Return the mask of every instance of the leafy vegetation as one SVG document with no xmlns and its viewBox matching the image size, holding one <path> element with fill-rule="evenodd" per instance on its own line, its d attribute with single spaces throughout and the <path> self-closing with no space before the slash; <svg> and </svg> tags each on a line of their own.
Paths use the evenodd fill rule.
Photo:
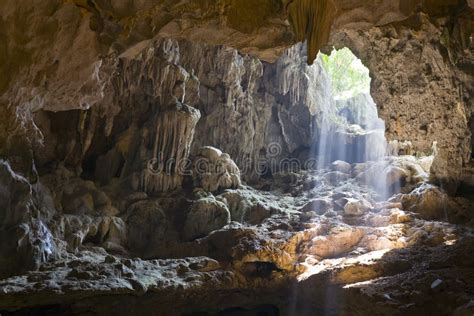
<svg viewBox="0 0 474 316">
<path fill-rule="evenodd" d="M 333 91 L 333 93 L 336 99 L 345 99 L 353 97 L 363 93 L 370 93 L 370 84 L 371 80 L 369 75 L 369 71 L 355 55 L 347 47 L 339 50 L 334 49 L 330 55 L 321 54 L 324 67 L 331 79 Z"/>
</svg>

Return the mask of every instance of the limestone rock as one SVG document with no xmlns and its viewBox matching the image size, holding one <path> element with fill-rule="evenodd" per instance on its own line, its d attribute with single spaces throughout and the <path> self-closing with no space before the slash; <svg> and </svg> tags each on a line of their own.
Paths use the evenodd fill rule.
<svg viewBox="0 0 474 316">
<path fill-rule="evenodd" d="M 388 226 L 392 224 L 396 224 L 407 223 L 413 221 L 413 215 L 402 210 L 397 208 L 393 208 L 389 209 L 384 209 L 375 214 L 371 214 L 367 220 L 370 225 L 374 227 L 384 227 Z"/>
<path fill-rule="evenodd" d="M 37 218 L 33 218 L 32 215 L 35 209 L 35 201 L 42 200 L 34 197 L 35 192 L 28 180 L 13 171 L 8 161 L 0 160 L 0 206 L 2 210 L 0 217 L 0 277 L 5 277 L 24 272 L 28 270 L 37 270 L 41 264 L 53 258 L 57 251 L 55 242 L 49 228 L 43 221 L 44 214 L 37 212 Z M 47 193 L 45 190 L 38 193 Z"/>
<path fill-rule="evenodd" d="M 403 157 L 394 158 L 389 167 L 386 171 L 387 176 L 387 184 L 392 185 L 396 183 L 405 183 L 416 184 L 428 180 L 428 175 L 422 166 L 423 162 L 419 159 L 408 156 Z"/>
<path fill-rule="evenodd" d="M 67 214 L 60 217 L 59 223 L 54 226 L 53 232 L 55 236 L 65 241 L 67 250 L 74 253 L 79 251 L 80 247 L 85 245 L 98 247 L 99 246 L 117 253 L 126 254 L 126 250 L 122 247 L 126 245 L 127 235 L 127 231 L 125 223 L 121 218 L 108 216 L 94 217 L 83 215 L 73 215 Z"/>
<path fill-rule="evenodd" d="M 352 228 L 347 226 L 332 227 L 327 236 L 319 236 L 313 239 L 311 248 L 309 249 L 310 253 L 318 256 L 324 258 L 328 258 L 340 255 L 348 252 L 359 243 L 362 238 L 364 234 L 361 229 Z"/>
<path fill-rule="evenodd" d="M 344 181 L 345 181 L 349 179 L 349 175 L 348 174 L 337 171 L 333 171 L 325 174 L 325 178 L 329 181 L 329 183 L 333 185 L 337 185 Z"/>
<path fill-rule="evenodd" d="M 403 169 L 399 167 L 391 166 L 389 166 L 386 170 L 387 185 L 390 187 L 393 186 L 401 186 L 404 182 L 407 177 L 408 177 L 408 173 Z"/>
<path fill-rule="evenodd" d="M 263 222 L 266 218 L 270 217 L 272 210 L 269 206 L 263 203 L 256 203 L 256 204 L 249 208 L 245 214 L 244 219 L 245 222 L 250 224 L 253 225 L 257 225 Z"/>
<path fill-rule="evenodd" d="M 397 193 L 404 190 L 409 190 L 421 182 L 428 180 L 428 175 L 424 170 L 421 164 L 424 163 L 420 159 L 410 156 L 402 156 L 398 157 L 390 157 L 385 159 L 385 160 L 373 163 L 359 164 L 355 169 L 357 168 L 356 177 L 357 181 L 367 184 L 379 190 L 387 190 L 386 194 L 390 194 Z"/>
<path fill-rule="evenodd" d="M 392 140 L 394 141 L 390 141 L 388 145 L 388 149 L 387 149 L 389 154 L 394 156 L 405 155 L 413 155 L 414 153 L 413 144 L 409 141 L 404 141 Z"/>
<path fill-rule="evenodd" d="M 384 236 L 369 235 L 362 241 L 370 251 L 374 251 L 383 250 L 393 249 L 397 247 L 397 242 L 395 241 L 390 240 L 388 237 Z"/>
<path fill-rule="evenodd" d="M 320 215 L 321 215 L 327 212 L 331 207 L 331 203 L 329 200 L 321 198 L 322 199 L 316 199 L 309 202 L 301 209 L 301 212 L 309 212 L 313 211 Z"/>
<path fill-rule="evenodd" d="M 0 282 L 0 310 L 19 313 L 68 311 L 73 314 L 134 313 L 191 314 L 204 311 L 221 315 L 261 303 L 262 295 L 249 295 L 259 288 L 268 307 L 244 312 L 280 314 L 281 293 L 297 292 L 293 314 L 324 310 L 330 313 L 389 314 L 448 314 L 460 306 L 460 313 L 472 310 L 468 294 L 472 292 L 473 245 L 469 228 L 412 218 L 412 210 L 426 218 L 451 219 L 453 202 L 462 204 L 461 225 L 472 219 L 472 202 L 450 198 L 436 186 L 422 184 L 432 170 L 433 180 L 456 184 L 470 159 L 469 125 L 472 120 L 472 49 L 471 30 L 472 1 L 422 1 L 226 0 L 212 1 L 76 0 L 70 1 L 48 0 L 34 2 L 8 0 L 0 2 L 0 155 L 10 162 L 0 161 L 0 278 L 14 276 Z M 306 170 L 288 170 L 289 177 L 278 178 L 276 170 L 255 170 L 260 157 L 278 165 L 289 158 L 308 159 L 322 125 L 321 112 L 328 113 L 334 105 L 327 76 L 316 53 L 332 31 L 330 46 L 349 46 L 373 72 L 371 89 L 391 139 L 407 139 L 412 144 L 396 153 L 434 153 L 420 164 L 407 156 L 356 165 L 350 170 L 315 171 L 305 186 Z M 202 154 L 226 172 L 209 172 L 209 179 L 197 185 L 211 191 L 227 190 L 217 198 L 201 190 L 193 203 L 187 186 L 175 195 L 172 191 L 180 189 L 188 156 L 209 143 L 230 154 L 211 149 Z M 402 185 L 401 205 L 378 205 L 375 216 L 366 204 L 373 192 L 363 184 Z M 361 126 L 351 125 L 339 135 L 345 141 L 352 140 L 368 149 L 378 134 L 362 134 Z M 313 256 L 314 276 L 291 284 L 297 287 L 288 290 L 286 279 L 296 277 L 303 256 Z M 327 205 L 309 205 L 302 215 L 298 208 L 314 199 L 331 197 L 336 210 L 317 216 Z M 257 182 L 270 193 L 241 187 L 238 176 Z M 439 277 L 450 291 L 425 291 Z M 142 257 L 181 258 L 143 261 L 129 258 L 127 250 Z M 377 258 L 373 252 L 362 258 L 364 252 L 400 248 Z M 337 305 L 328 299 L 327 286 L 337 294 Z M 295 40 L 308 39 L 308 44 L 286 49 Z M 348 214 L 364 216 L 340 216 L 343 206 Z M 104 188 L 79 178 L 91 178 Z M 430 148 L 435 138 L 440 148 Z M 351 170 L 359 184 L 349 178 Z M 138 296 L 146 294 L 147 304 Z M 110 256 L 106 251 L 127 257 Z M 144 173 L 154 168 L 158 174 Z"/>
<path fill-rule="evenodd" d="M 189 268 L 200 272 L 209 272 L 217 270 L 221 268 L 221 267 L 218 261 L 208 258 L 203 258 L 202 260 L 195 262 L 190 263 Z"/>
<path fill-rule="evenodd" d="M 85 181 L 79 178 L 73 178 L 68 180 L 64 183 L 60 182 L 57 183 L 61 196 L 61 203 L 64 214 L 81 215 L 88 215 L 93 216 L 97 213 L 98 214 L 112 216 L 118 215 L 119 211 L 112 204 L 111 200 L 106 193 L 97 188 L 95 184 L 91 181 Z"/>
<path fill-rule="evenodd" d="M 169 223 L 160 205 L 156 201 L 150 200 L 142 200 L 132 204 L 127 211 L 126 221 L 127 227 L 127 241 L 130 248 L 131 249 L 140 253 L 144 253 L 148 250 L 153 248 L 159 241 L 164 239 L 169 230 Z"/>
<path fill-rule="evenodd" d="M 240 170 L 228 154 L 224 153 L 217 149 L 209 146 L 201 148 L 194 159 L 193 166 L 193 178 L 196 186 L 210 192 L 214 192 L 220 189 L 238 188 L 241 184 L 240 175 Z"/>
<path fill-rule="evenodd" d="M 94 220 L 90 217 L 86 215 L 74 215 L 66 214 L 61 217 L 59 224 L 55 228 L 59 231 L 55 234 L 61 236 L 62 240 L 66 241 L 66 246 L 68 251 L 74 252 L 82 245 L 84 241 L 89 235 L 95 237 L 97 236 L 99 239 L 104 236 L 99 232 L 100 219 Z"/>
<path fill-rule="evenodd" d="M 446 193 L 442 192 L 439 188 L 428 184 L 423 184 L 408 194 L 399 196 L 404 209 L 418 214 L 425 219 L 439 219 L 446 218 L 448 211 L 448 203 L 449 199 Z"/>
<path fill-rule="evenodd" d="M 239 191 L 233 191 L 229 190 L 218 197 L 226 202 L 224 203 L 227 205 L 231 215 L 231 220 L 242 223 L 244 222 L 244 218 L 246 214 L 252 206 L 253 204 L 249 196 L 243 192 Z"/>
<path fill-rule="evenodd" d="M 350 198 L 344 206 L 344 214 L 350 216 L 360 216 L 364 214 L 370 209 L 372 208 L 371 204 L 368 201 L 359 199 Z"/>
<path fill-rule="evenodd" d="M 228 48 L 217 49 L 207 46 L 184 43 L 182 47 L 194 51 L 191 56 L 183 56 L 182 61 L 185 68 L 195 69 L 201 83 L 201 96 L 199 107 L 203 115 L 196 129 L 196 136 L 192 151 L 196 155 L 201 147 L 211 144 L 229 154 L 242 171 L 242 179 L 248 182 L 255 182 L 265 174 L 265 170 L 275 173 L 280 171 L 280 162 L 287 158 L 300 159 L 303 164 L 309 157 L 308 150 L 314 142 L 314 131 L 317 125 L 315 114 L 324 109 L 331 109 L 334 102 L 331 94 L 329 78 L 323 67 L 320 57 L 312 67 L 308 66 L 306 60 L 306 46 L 299 44 L 285 51 L 276 63 L 266 64 L 251 56 L 241 55 L 236 51 Z M 291 105 L 284 100 L 291 100 Z M 281 78 L 278 82 L 273 78 Z"/>
<path fill-rule="evenodd" d="M 277 203 L 272 198 L 272 196 L 265 196 L 258 193 L 260 192 L 246 188 L 235 190 L 228 190 L 216 198 L 227 205 L 230 212 L 232 221 L 234 221 L 245 224 L 257 225 L 262 223 L 264 220 L 272 215 L 277 214 L 282 212 Z"/>
<path fill-rule="evenodd" d="M 146 169 L 142 171 L 140 186 L 143 190 L 149 193 L 164 192 L 175 190 L 181 187 L 184 172 L 183 168 L 189 155 L 191 145 L 194 135 L 194 129 L 200 117 L 200 111 L 177 101 L 176 106 L 170 106 L 157 115 L 155 124 L 156 128 L 154 135 L 153 155 L 151 156 Z"/>
<path fill-rule="evenodd" d="M 334 161 L 331 165 L 331 170 L 340 172 L 348 174 L 350 174 L 352 168 L 350 164 L 344 161 L 338 160 L 336 161 Z"/>
<path fill-rule="evenodd" d="M 105 240 L 105 242 L 112 243 L 118 245 L 124 245 L 127 240 L 127 227 L 125 223 L 122 219 L 123 218 L 115 217 L 105 217 L 105 219 L 110 220 L 110 223 L 108 224 L 108 228 Z"/>
<path fill-rule="evenodd" d="M 311 65 L 315 58 L 316 60 L 317 53 L 323 44 L 328 39 L 330 31 L 332 19 L 334 18 L 337 9 L 332 1 L 316 0 L 318 1 L 304 0 L 300 0 L 296 1 L 288 2 L 289 16 L 289 20 L 296 35 L 297 41 L 303 41 L 306 39 L 308 42 L 308 61 Z"/>
<path fill-rule="evenodd" d="M 187 240 L 191 240 L 206 236 L 212 231 L 217 230 L 230 223 L 230 213 L 225 204 L 217 200 L 213 197 L 209 197 L 207 198 L 203 198 L 194 202 L 190 209 L 186 218 L 184 229 L 184 235 Z"/>
</svg>

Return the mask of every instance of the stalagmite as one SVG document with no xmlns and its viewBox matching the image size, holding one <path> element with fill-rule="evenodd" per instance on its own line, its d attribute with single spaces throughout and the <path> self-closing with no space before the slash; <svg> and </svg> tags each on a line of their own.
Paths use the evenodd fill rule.
<svg viewBox="0 0 474 316">
<path fill-rule="evenodd" d="M 237 188 L 241 185 L 240 172 L 239 168 L 227 153 L 223 153 L 219 149 L 209 146 L 205 146 L 200 148 L 197 155 L 194 159 L 193 164 L 193 177 L 195 186 L 202 188 L 206 191 L 214 192 L 220 189 Z"/>
</svg>

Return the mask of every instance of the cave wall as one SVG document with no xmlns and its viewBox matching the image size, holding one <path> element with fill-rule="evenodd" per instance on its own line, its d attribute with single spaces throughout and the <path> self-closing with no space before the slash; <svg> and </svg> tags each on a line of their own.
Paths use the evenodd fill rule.
<svg viewBox="0 0 474 316">
<path fill-rule="evenodd" d="M 468 38 L 472 28 L 472 20 L 459 8 L 453 8 L 433 18 L 422 11 L 413 15 L 408 19 L 379 26 L 373 25 L 362 30 L 354 30 L 351 25 L 347 25 L 340 30 L 334 31 L 329 44 L 338 47 L 349 47 L 363 62 L 370 70 L 372 77 L 371 92 L 378 106 L 380 115 L 387 124 L 386 135 L 389 140 L 411 140 L 416 150 L 420 152 L 431 153 L 433 141 L 437 143 L 437 157 L 432 169 L 433 178 L 439 180 L 449 189 L 454 190 L 460 178 L 464 166 L 469 163 L 472 148 L 470 142 L 471 134 L 468 124 L 473 105 L 472 98 L 472 75 L 467 75 L 473 64 L 472 41 Z"/>
<path fill-rule="evenodd" d="M 97 71 L 103 87 L 102 102 L 87 110 L 52 111 L 40 110 L 35 113 L 35 125 L 41 133 L 42 143 L 32 145 L 36 167 L 44 172 L 60 163 L 86 177 L 105 185 L 115 178 L 125 179 L 137 189 L 137 173 L 146 168 L 147 164 L 154 156 L 153 139 L 161 137 L 167 132 L 154 130 L 158 117 L 176 100 L 177 85 L 182 82 L 180 101 L 196 107 L 200 114 L 192 142 L 191 154 L 195 155 L 201 146 L 214 146 L 229 154 L 240 167 L 244 180 L 256 180 L 271 169 L 278 171 L 278 163 L 285 158 L 297 158 L 304 163 L 309 157 L 311 148 L 317 136 L 320 112 L 334 109 L 330 81 L 319 60 L 312 66 L 306 65 L 306 45 L 297 45 L 287 51 L 274 64 L 262 62 L 258 58 L 241 54 L 233 48 L 196 43 L 185 40 L 158 39 L 139 43 L 119 56 L 104 59 Z"/>
</svg>

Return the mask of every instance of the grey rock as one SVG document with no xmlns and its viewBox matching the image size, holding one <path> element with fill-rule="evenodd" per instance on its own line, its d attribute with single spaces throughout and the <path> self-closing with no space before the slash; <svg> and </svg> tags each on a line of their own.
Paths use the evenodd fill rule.
<svg viewBox="0 0 474 316">
<path fill-rule="evenodd" d="M 226 205 L 212 197 L 211 197 L 198 200 L 194 202 L 190 209 L 185 222 L 184 231 L 185 239 L 190 240 L 208 235 L 212 231 L 219 229 L 230 223 L 230 213 Z"/>
</svg>

